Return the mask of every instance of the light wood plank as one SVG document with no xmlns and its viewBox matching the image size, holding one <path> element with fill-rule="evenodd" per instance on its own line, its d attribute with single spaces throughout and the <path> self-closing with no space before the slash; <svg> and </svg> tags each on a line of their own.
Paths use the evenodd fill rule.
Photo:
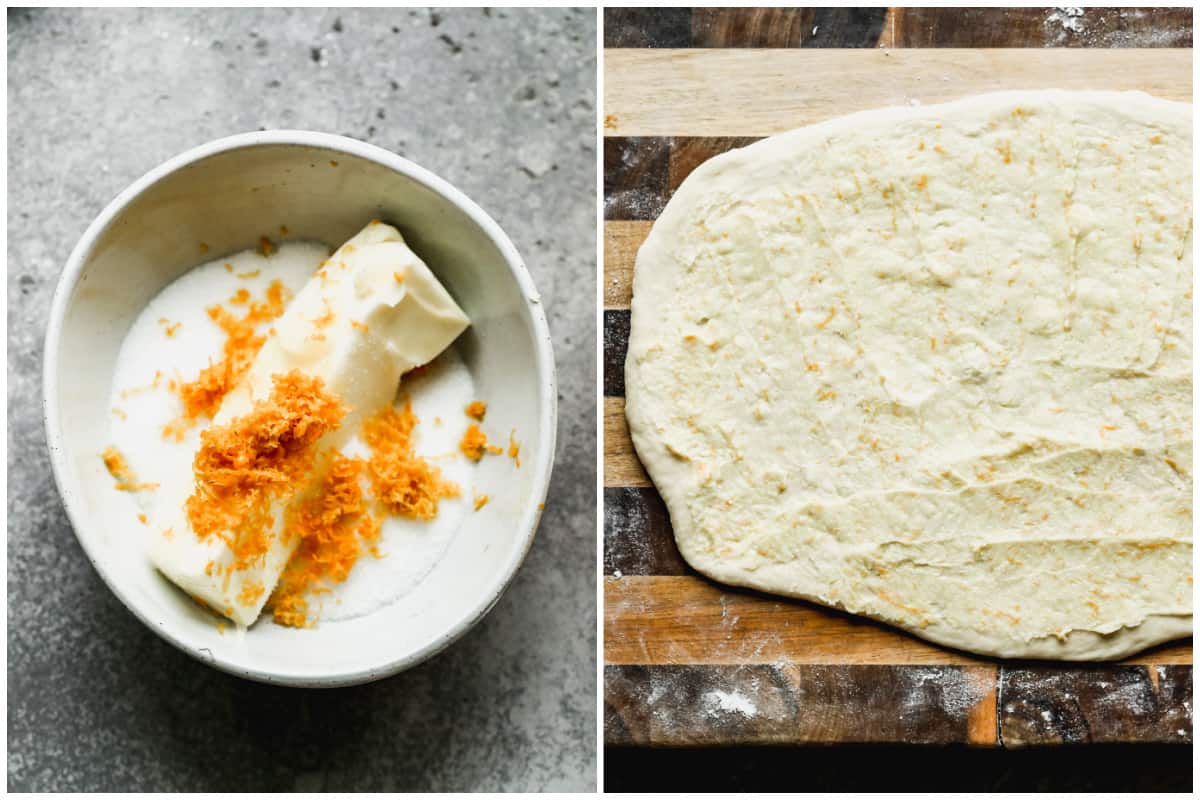
<svg viewBox="0 0 1200 800">
<path fill-rule="evenodd" d="M 605 221 L 604 226 L 604 308 L 628 308 L 631 302 L 633 270 L 637 252 L 653 225 L 653 221 Z"/>
<path fill-rule="evenodd" d="M 629 434 L 624 412 L 625 402 L 623 397 L 606 397 L 604 401 L 604 468 L 605 486 L 623 486 L 628 487 L 652 485 L 636 454 Z"/>
<path fill-rule="evenodd" d="M 1190 102 L 1192 93 L 1191 49 L 847 49 L 843 50 L 661 49 L 609 49 L 604 52 L 606 136 L 765 136 L 861 110 L 919 102 L 936 103 L 990 91 L 1039 88 L 1124 90 L 1137 89 L 1168 99 Z"/>
<path fill-rule="evenodd" d="M 865 620 L 825 610 L 810 604 L 770 598 L 723 587 L 692 576 L 605 578 L 605 663 L 612 664 L 771 664 L 781 662 L 808 664 L 984 664 L 982 659 L 947 650 Z"/>
<path fill-rule="evenodd" d="M 702 578 L 687 576 L 637 576 L 605 579 L 605 664 L 623 664 L 879 664 L 990 665 L 994 661 L 941 647 L 881 624 L 806 603 L 719 586 Z M 1121 663 L 1164 665 L 1193 663 L 1190 641 L 1149 651 Z"/>
</svg>

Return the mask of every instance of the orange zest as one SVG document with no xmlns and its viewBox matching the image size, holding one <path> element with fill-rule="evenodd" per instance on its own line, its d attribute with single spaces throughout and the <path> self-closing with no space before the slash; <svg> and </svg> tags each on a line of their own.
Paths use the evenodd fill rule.
<svg viewBox="0 0 1200 800">
<path fill-rule="evenodd" d="M 461 491 L 457 485 L 444 479 L 438 469 L 413 452 L 412 433 L 417 421 L 407 400 L 402 411 L 390 406 L 364 423 L 362 431 L 364 440 L 373 452 L 367 463 L 367 474 L 375 497 L 390 514 L 420 520 L 432 520 L 437 515 L 439 498 L 458 497 Z"/>
<path fill-rule="evenodd" d="M 465 409 L 466 415 L 481 422 L 483 421 L 487 410 L 487 405 L 482 401 L 472 401 Z"/>
<path fill-rule="evenodd" d="M 257 333 L 257 326 L 275 319 L 283 313 L 286 304 L 285 287 L 278 281 L 273 281 L 268 288 L 263 302 L 252 302 L 244 315 L 240 319 L 220 305 L 215 305 L 207 309 L 209 316 L 226 334 L 221 358 L 203 369 L 194 381 L 178 383 L 173 387 L 183 402 L 183 414 L 164 428 L 163 435 L 181 441 L 184 433 L 202 416 L 214 417 L 226 394 L 233 389 L 248 369 L 267 338 Z M 249 293 L 241 288 L 229 301 L 237 306 L 249 301 Z"/>
<path fill-rule="evenodd" d="M 510 433 L 508 454 L 514 461 L 516 467 L 520 468 L 520 459 L 519 455 L 520 451 L 520 445 L 515 439 L 515 430 Z"/>
<path fill-rule="evenodd" d="M 366 545 L 372 554 L 377 555 L 375 546 L 380 534 L 380 523 L 370 512 L 360 481 L 366 465 L 364 461 L 335 454 L 320 486 L 313 494 L 288 510 L 287 534 L 299 536 L 300 540 L 269 601 L 275 623 L 294 627 L 310 626 L 308 595 L 326 590 L 324 584 L 345 581 Z"/>
<path fill-rule="evenodd" d="M 325 311 L 321 316 L 311 321 L 317 329 L 326 328 L 334 322 L 336 316 L 329 303 L 328 299 L 324 300 Z"/>
<path fill-rule="evenodd" d="M 102 459 L 105 466 L 116 482 L 116 489 L 120 491 L 137 491 L 155 489 L 160 484 L 154 483 L 139 483 L 132 469 L 128 464 L 124 456 L 116 448 L 109 446 L 102 453 Z"/>
<path fill-rule="evenodd" d="M 467 429 L 459 445 L 461 452 L 473 461 L 479 461 L 485 453 L 499 454 L 503 452 L 502 448 L 489 445 L 486 436 L 476 424 L 470 424 Z"/>
<path fill-rule="evenodd" d="M 325 392 L 322 380 L 294 371 L 273 377 L 274 388 L 269 398 L 255 404 L 251 411 L 225 425 L 211 427 L 201 433 L 200 448 L 193 463 L 195 489 L 184 505 L 191 527 L 202 541 L 215 536 L 224 540 L 234 553 L 233 569 L 242 569 L 257 562 L 269 550 L 274 523 L 273 505 L 290 500 L 314 466 L 317 440 L 339 426 L 347 411 L 343 405 Z"/>
<path fill-rule="evenodd" d="M 246 606 L 251 606 L 257 602 L 264 592 L 263 584 L 251 581 L 247 581 L 243 585 L 238 597 L 239 604 Z"/>
<path fill-rule="evenodd" d="M 439 499 L 459 496 L 459 486 L 443 479 L 439 470 L 414 453 L 411 435 L 418 421 L 407 402 L 401 411 L 390 406 L 365 422 L 361 433 L 372 453 L 366 461 L 334 454 L 320 487 L 288 510 L 285 535 L 299 536 L 299 543 L 269 601 L 275 623 L 295 627 L 307 627 L 314 623 L 310 613 L 310 596 L 329 591 L 329 584 L 345 581 L 364 550 L 377 557 L 383 512 L 413 519 L 428 520 L 437 515 Z M 364 477 L 370 485 L 378 507 L 370 505 L 361 483 Z"/>
</svg>

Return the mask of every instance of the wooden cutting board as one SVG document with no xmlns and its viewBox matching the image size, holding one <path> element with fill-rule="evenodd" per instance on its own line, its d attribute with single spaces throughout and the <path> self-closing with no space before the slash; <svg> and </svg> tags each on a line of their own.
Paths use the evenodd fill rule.
<svg viewBox="0 0 1200 800">
<path fill-rule="evenodd" d="M 683 562 L 674 544 L 667 511 L 633 452 L 624 417 L 623 365 L 629 330 L 630 283 L 636 251 L 673 190 L 699 163 L 721 152 L 788 129 L 866 108 L 942 101 L 988 91 L 1013 88 L 1140 89 L 1175 100 L 1191 100 L 1191 49 L 628 49 L 605 50 L 604 456 L 605 740 L 614 745 L 723 745 L 745 743 L 960 743 L 992 747 L 1081 742 L 1191 742 L 1192 650 L 1190 641 L 1167 645 L 1118 664 L 1005 663 L 939 647 L 885 626 L 811 604 L 725 587 L 700 577 Z"/>
</svg>

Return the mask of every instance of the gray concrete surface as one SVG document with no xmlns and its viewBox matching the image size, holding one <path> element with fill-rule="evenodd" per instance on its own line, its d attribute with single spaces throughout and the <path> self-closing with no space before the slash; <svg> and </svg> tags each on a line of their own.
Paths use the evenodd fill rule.
<svg viewBox="0 0 1200 800">
<path fill-rule="evenodd" d="M 8 403 L 8 789 L 13 790 L 591 790 L 595 783 L 595 146 L 595 12 L 590 10 L 44 10 L 8 11 Z M 443 175 L 486 208 L 512 237 L 530 265 L 550 315 L 561 383 L 559 451 L 551 493 L 538 539 L 516 582 L 485 621 L 449 650 L 419 668 L 375 684 L 343 690 L 303 691 L 262 686 L 226 676 L 184 656 L 143 627 L 109 592 L 84 557 L 68 524 L 49 471 L 40 416 L 41 340 L 55 280 L 80 233 L 107 202 L 142 172 L 190 146 L 230 133 L 273 127 L 309 128 L 353 136 L 389 148 Z"/>
</svg>

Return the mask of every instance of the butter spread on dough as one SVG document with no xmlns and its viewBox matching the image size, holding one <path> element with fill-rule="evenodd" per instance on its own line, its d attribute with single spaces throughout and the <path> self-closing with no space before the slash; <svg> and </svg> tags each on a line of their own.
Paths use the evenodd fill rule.
<svg viewBox="0 0 1200 800">
<path fill-rule="evenodd" d="M 1191 632 L 1192 312 L 1191 106 L 1133 93 L 1045 91 L 986 95 L 943 105 L 866 112 L 783 134 L 709 160 L 683 182 L 637 254 L 626 377 L 628 422 L 637 452 L 667 503 L 680 552 L 695 569 L 719 581 L 812 600 L 891 623 L 938 643 L 1001 657 L 1114 659 Z"/>
</svg>

